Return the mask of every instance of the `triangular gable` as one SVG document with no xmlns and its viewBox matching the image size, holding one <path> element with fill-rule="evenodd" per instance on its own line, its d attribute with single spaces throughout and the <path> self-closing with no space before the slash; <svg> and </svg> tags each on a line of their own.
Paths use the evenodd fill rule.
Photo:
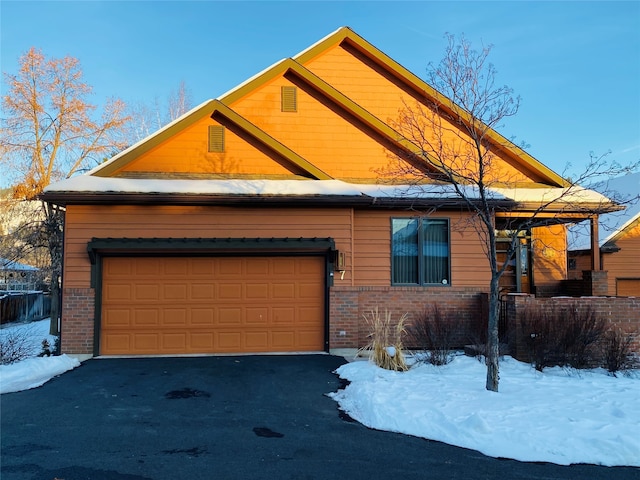
<svg viewBox="0 0 640 480">
<path fill-rule="evenodd" d="M 85 174 L 90 175 L 104 177 L 109 177 L 133 160 L 150 151 L 173 136 L 178 132 L 192 125 L 202 119 L 210 116 L 213 100 L 208 100 L 195 107 L 178 118 L 152 134 L 119 153 L 106 162 L 99 165 Z"/>
<path fill-rule="evenodd" d="M 455 109 L 452 101 L 361 37 L 348 27 L 342 27 L 299 54 L 293 57 L 296 62 L 305 65 L 328 50 L 336 46 L 345 44 L 361 53 L 367 58 L 423 97 L 438 104 L 441 109 L 451 112 Z M 567 187 L 568 183 L 562 177 L 491 128 L 488 132 L 489 138 L 496 148 L 521 165 L 524 171 L 530 171 L 542 178 L 550 185 Z"/>
<path fill-rule="evenodd" d="M 143 155 L 159 146 L 185 129 L 206 118 L 213 118 L 221 124 L 241 131 L 243 135 L 251 137 L 265 149 L 278 156 L 280 162 L 288 166 L 289 170 L 293 173 L 320 180 L 329 180 L 331 177 L 273 138 L 218 100 L 209 100 L 189 112 L 149 137 L 120 153 L 107 162 L 92 170 L 89 175 L 105 177 L 112 176 Z"/>
<path fill-rule="evenodd" d="M 330 179 L 330 175 L 233 110 L 234 104 L 269 82 L 280 77 L 292 76 L 325 98 L 338 105 L 356 119 L 387 142 L 406 152 L 415 152 L 420 150 L 387 124 L 300 64 L 308 63 L 325 51 L 339 45 L 346 44 L 360 52 L 398 80 L 425 97 L 436 100 L 445 108 L 451 108 L 452 103 L 423 81 L 346 27 L 343 27 L 293 58 L 280 61 L 219 98 L 205 102 L 141 142 L 117 155 L 111 160 L 91 171 L 90 175 L 111 176 L 125 165 L 155 148 L 179 132 L 208 116 L 223 124 L 229 122 L 284 160 L 285 165 L 290 164 L 292 172 L 316 179 Z M 491 136 L 497 145 L 509 158 L 513 159 L 526 171 L 532 171 L 551 185 L 567 185 L 562 178 L 496 132 L 491 131 Z"/>
<path fill-rule="evenodd" d="M 306 88 L 311 89 L 346 111 L 364 126 L 384 139 L 384 141 L 394 146 L 399 150 L 416 154 L 420 153 L 420 149 L 383 121 L 366 110 L 328 83 L 292 59 L 286 59 L 279 62 L 261 74 L 246 82 L 240 87 L 219 98 L 228 105 L 232 105 L 262 86 L 280 77 L 290 78 L 295 77 L 298 83 L 303 82 Z M 424 169 L 424 165 L 413 165 L 417 168 Z"/>
</svg>

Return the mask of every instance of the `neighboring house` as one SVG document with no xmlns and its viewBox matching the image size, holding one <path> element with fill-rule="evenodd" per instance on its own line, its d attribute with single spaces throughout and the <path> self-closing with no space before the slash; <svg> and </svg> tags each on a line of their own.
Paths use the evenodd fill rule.
<svg viewBox="0 0 640 480">
<path fill-rule="evenodd" d="M 377 308 L 395 316 L 419 311 L 437 301 L 441 310 L 454 312 L 461 324 L 480 324 L 481 294 L 489 289 L 490 272 L 479 233 L 469 226 L 471 215 L 450 186 L 436 182 L 408 187 L 386 175 L 391 157 L 413 147 L 391 127 L 405 99 L 448 102 L 431 87 L 346 27 L 339 29 L 295 57 L 282 60 L 219 98 L 203 103 L 169 125 L 87 173 L 48 187 L 43 198 L 66 208 L 61 333 L 62 351 L 78 355 L 105 355 L 320 351 L 363 346 L 369 332 L 362 316 Z M 527 232 L 504 288 L 508 291 L 554 290 L 566 276 L 566 235 L 564 223 L 582 210 L 559 201 L 547 208 L 552 225 Z M 546 195 L 561 192 L 567 183 L 557 174 L 493 131 L 497 160 L 493 166 L 515 181 L 518 187 L 494 191 L 495 204 L 512 210 L 496 220 L 497 228 L 504 230 L 508 216 L 530 216 Z M 600 202 L 604 198 L 588 191 L 581 202 Z"/>
<path fill-rule="evenodd" d="M 618 296 L 640 296 L 640 201 L 636 198 L 640 193 L 640 172 L 611 180 L 602 185 L 602 189 L 611 192 L 615 192 L 622 202 L 629 201 L 630 203 L 624 211 L 600 215 L 599 227 L 600 269 L 607 272 L 607 295 Z M 587 236 L 581 228 L 573 228 L 572 233 L 573 240 L 569 245 L 569 278 L 581 278 L 583 270 L 591 270 L 591 252 Z"/>
<path fill-rule="evenodd" d="M 0 291 L 31 291 L 36 289 L 40 281 L 40 270 L 36 267 L 18 262 L 9 260 L 4 258 L 0 258 Z"/>
</svg>

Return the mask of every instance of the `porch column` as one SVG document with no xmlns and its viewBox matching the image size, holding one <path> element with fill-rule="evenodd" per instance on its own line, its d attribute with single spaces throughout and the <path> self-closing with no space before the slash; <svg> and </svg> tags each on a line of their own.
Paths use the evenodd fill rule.
<svg viewBox="0 0 640 480">
<path fill-rule="evenodd" d="M 594 215 L 590 217 L 591 244 L 591 271 L 597 271 L 601 270 L 601 265 L 599 243 L 599 228 L 598 215 Z"/>
</svg>

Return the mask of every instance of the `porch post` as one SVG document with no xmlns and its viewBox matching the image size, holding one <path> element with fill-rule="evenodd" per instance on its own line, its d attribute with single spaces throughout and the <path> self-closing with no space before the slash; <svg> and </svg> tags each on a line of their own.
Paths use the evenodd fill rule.
<svg viewBox="0 0 640 480">
<path fill-rule="evenodd" d="M 590 217 L 591 244 L 591 271 L 597 271 L 601 270 L 601 265 L 599 243 L 599 228 L 598 215 L 594 215 Z"/>
</svg>

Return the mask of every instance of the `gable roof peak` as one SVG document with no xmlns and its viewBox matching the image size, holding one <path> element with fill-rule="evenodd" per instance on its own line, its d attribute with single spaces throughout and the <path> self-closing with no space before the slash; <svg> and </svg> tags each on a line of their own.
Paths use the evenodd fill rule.
<svg viewBox="0 0 640 480">
<path fill-rule="evenodd" d="M 121 158 L 127 156 L 149 142 L 156 137 L 161 137 L 164 132 L 177 128 L 177 126 L 193 117 L 200 118 L 209 110 L 208 107 L 216 100 L 208 99 L 191 109 L 172 121 L 118 153 L 105 162 L 100 164 L 83 174 L 86 175 L 93 175 L 109 166 L 110 164 L 115 163 Z"/>
<path fill-rule="evenodd" d="M 297 54 L 292 58 L 297 58 L 304 55 L 309 51 L 313 50 L 320 45 L 329 40 L 341 37 L 344 38 L 348 32 L 354 32 L 347 26 L 342 26 L 327 35 L 314 43 Z"/>
</svg>

